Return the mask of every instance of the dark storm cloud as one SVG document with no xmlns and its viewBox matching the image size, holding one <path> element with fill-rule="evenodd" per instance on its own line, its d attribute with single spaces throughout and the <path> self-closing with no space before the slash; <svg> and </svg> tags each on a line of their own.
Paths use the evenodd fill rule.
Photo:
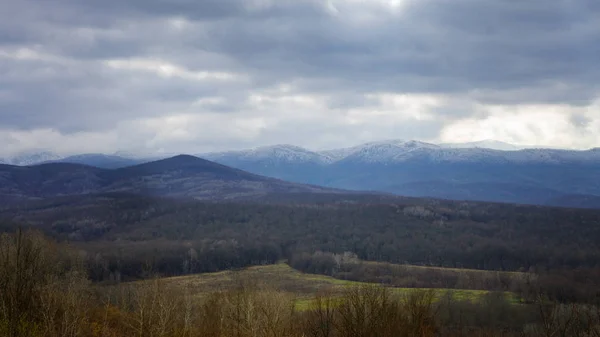
<svg viewBox="0 0 600 337">
<path fill-rule="evenodd" d="M 211 39 L 212 47 L 234 57 L 262 73 L 277 70 L 277 76 L 294 78 L 300 74 L 315 80 L 332 78 L 334 87 L 357 87 L 367 91 L 450 92 L 463 92 L 475 89 L 506 90 L 529 87 L 537 87 L 543 90 L 555 82 L 571 85 L 585 84 L 592 87 L 586 99 L 597 92 L 597 79 L 600 74 L 595 65 L 600 54 L 600 28 L 599 13 L 596 7 L 580 5 L 579 1 L 525 1 L 462 1 L 412 1 L 400 15 L 381 14 L 377 19 L 364 26 L 353 24 L 342 7 L 337 17 L 325 19 L 321 17 L 307 25 L 302 21 L 275 20 L 262 22 L 244 21 L 237 25 L 227 25 L 215 29 Z M 536 100 L 554 99 L 552 96 L 535 98 Z M 572 92 L 580 97 L 581 92 L 577 89 Z"/>
<path fill-rule="evenodd" d="M 132 71 L 125 74 L 96 65 L 89 67 L 87 63 L 69 62 L 62 64 L 51 61 L 32 60 L 15 62 L 0 62 L 0 72 L 4 74 L 0 79 L 0 92 L 4 92 L 10 99 L 0 99 L 0 122 L 4 128 L 17 128 L 22 129 L 52 127 L 68 133 L 83 130 L 94 130 L 99 131 L 113 128 L 116 121 L 139 118 L 159 116 L 165 114 L 184 110 L 189 104 L 199 97 L 216 95 L 220 90 L 212 83 L 202 83 L 174 77 L 156 79 L 153 75 Z M 233 85 L 231 89 L 241 90 Z"/>
<path fill-rule="evenodd" d="M 206 105 L 211 111 L 230 113 L 243 106 L 254 90 L 271 88 L 283 83 L 292 84 L 292 93 L 327 95 L 330 108 L 371 107 L 377 103 L 364 97 L 370 93 L 434 93 L 463 96 L 485 103 L 519 104 L 530 103 L 556 103 L 585 106 L 600 93 L 600 69 L 597 65 L 600 54 L 600 5 L 595 0 L 523 1 L 495 0 L 409 0 L 396 11 L 377 1 L 367 2 L 350 1 L 180 0 L 86 1 L 82 0 L 22 1 L 0 0 L 0 49 L 11 55 L 0 56 L 0 124 L 6 128 L 52 127 L 64 132 L 112 128 L 118 121 L 191 110 L 192 103 L 202 98 L 221 97 L 223 101 Z M 110 68 L 104 60 L 125 59 L 160 59 L 192 72 L 204 71 L 229 72 L 246 76 L 244 81 L 200 81 L 174 76 L 160 76 L 144 70 Z M 434 111 L 448 120 L 478 113 L 458 106 Z M 24 60 L 14 56 L 14 52 L 24 48 L 34 50 L 42 56 Z M 59 59 L 43 59 L 45 54 Z"/>
</svg>

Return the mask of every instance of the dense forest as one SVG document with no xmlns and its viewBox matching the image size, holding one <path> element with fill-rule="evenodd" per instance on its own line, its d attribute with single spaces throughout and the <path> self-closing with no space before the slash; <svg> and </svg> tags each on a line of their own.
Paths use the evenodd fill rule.
<svg viewBox="0 0 600 337">
<path fill-rule="evenodd" d="M 588 298 L 598 287 L 597 271 L 600 266 L 600 211 L 503 204 L 464 202 L 357 195 L 344 197 L 322 195 L 312 200 L 297 195 L 292 199 L 242 203 L 206 202 L 148 197 L 124 194 L 104 194 L 81 197 L 63 197 L 25 203 L 1 210 L 2 224 L 7 232 L 19 227 L 38 229 L 59 241 L 69 242 L 84 254 L 91 280 L 111 282 L 141 279 L 153 274 L 169 276 L 225 270 L 286 260 L 300 270 L 337 276 L 330 269 L 318 267 L 333 261 L 314 257 L 317 252 L 332 254 L 354 253 L 359 260 L 403 264 L 498 271 L 517 271 L 546 275 L 547 287 L 552 288 L 559 298 L 567 300 Z M 363 265 L 356 265 L 342 275 L 358 275 Z M 445 287 L 459 287 L 460 281 L 444 278 Z M 435 287 L 431 282 L 420 281 L 413 284 Z"/>
</svg>

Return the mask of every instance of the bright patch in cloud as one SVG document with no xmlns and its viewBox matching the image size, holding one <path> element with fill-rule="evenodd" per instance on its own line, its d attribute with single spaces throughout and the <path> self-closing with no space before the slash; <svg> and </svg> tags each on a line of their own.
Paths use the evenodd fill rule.
<svg viewBox="0 0 600 337">
<path fill-rule="evenodd" d="M 202 81 L 205 80 L 216 80 L 225 81 L 238 80 L 242 79 L 242 76 L 232 73 L 226 72 L 204 71 L 193 71 L 185 68 L 165 61 L 149 59 L 126 59 L 124 60 L 118 59 L 116 60 L 108 60 L 104 62 L 108 67 L 120 70 L 128 70 L 148 72 L 153 73 L 161 77 L 169 78 L 170 77 L 177 77 L 185 79 Z"/>
<path fill-rule="evenodd" d="M 482 118 L 471 118 L 460 120 L 446 126 L 442 132 L 440 138 L 443 142 L 467 142 L 485 139 L 503 140 L 512 143 L 517 144 L 564 148 L 578 148 L 582 149 L 594 146 L 593 144 L 600 144 L 600 113 L 600 105 L 596 104 L 584 108 L 559 105 L 533 105 L 511 106 L 482 106 L 481 109 L 487 112 L 489 116 Z M 585 117 L 589 122 L 584 124 L 574 123 L 572 117 L 575 113 Z"/>
</svg>

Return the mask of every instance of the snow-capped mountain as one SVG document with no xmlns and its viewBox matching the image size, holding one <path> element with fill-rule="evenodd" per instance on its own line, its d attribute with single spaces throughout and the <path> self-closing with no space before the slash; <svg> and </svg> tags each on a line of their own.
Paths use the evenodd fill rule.
<svg viewBox="0 0 600 337">
<path fill-rule="evenodd" d="M 600 162 L 600 151 L 589 150 L 585 151 L 528 148 L 528 149 L 509 150 L 510 144 L 498 142 L 490 143 L 485 141 L 453 146 L 446 144 L 439 145 L 418 141 L 391 140 L 387 141 L 372 142 L 349 148 L 337 149 L 318 152 L 330 158 L 334 162 L 385 164 L 404 163 L 410 161 L 424 161 L 432 163 L 446 162 L 451 163 L 515 163 L 542 163 L 551 164 L 575 162 L 584 163 Z M 490 148 L 479 146 L 485 144 L 495 145 Z"/>
<path fill-rule="evenodd" d="M 550 200 L 570 200 L 568 196 L 577 195 L 579 200 L 587 200 L 589 196 L 600 198 L 600 147 L 584 151 L 514 147 L 510 144 L 492 141 L 485 141 L 461 144 L 435 144 L 411 140 L 388 140 L 362 144 L 353 147 L 323 151 L 313 151 L 293 145 L 279 145 L 259 147 L 247 150 L 202 154 L 197 156 L 229 166 L 253 173 L 294 182 L 346 189 L 379 191 L 410 196 L 542 204 L 555 204 Z M 129 154 L 122 156 L 95 154 L 80 155 L 63 158 L 48 152 L 26 154 L 6 159 L 8 164 L 27 165 L 53 161 L 78 163 L 106 168 L 116 168 L 148 161 Z"/>
<path fill-rule="evenodd" d="M 58 160 L 62 158 L 61 156 L 51 152 L 47 151 L 42 151 L 40 152 L 24 152 L 14 156 L 4 159 L 2 163 L 13 165 L 22 166 L 26 166 L 33 165 L 45 162 Z"/>
<path fill-rule="evenodd" d="M 254 173 L 292 181 L 346 189 L 380 191 L 412 196 L 423 196 L 458 199 L 544 204 L 553 198 L 559 198 L 564 195 L 600 195 L 600 149 L 581 151 L 550 149 L 512 149 L 509 144 L 487 141 L 451 146 L 444 144 L 439 145 L 411 140 L 390 140 L 368 143 L 352 147 L 317 152 L 290 145 L 279 145 L 248 150 L 203 155 L 207 159 Z"/>
<path fill-rule="evenodd" d="M 0 159 L 0 164 L 4 164 L 20 166 L 27 166 L 51 163 L 73 163 L 99 167 L 102 168 L 115 168 L 128 166 L 146 162 L 152 161 L 152 158 L 148 159 L 141 159 L 102 154 L 81 154 L 69 156 L 61 156 L 48 151 L 41 152 L 26 152 L 10 157 Z"/>
<path fill-rule="evenodd" d="M 276 163 L 320 163 L 324 164 L 332 162 L 331 157 L 296 146 L 285 144 L 260 147 L 246 150 L 203 154 L 198 155 L 206 159 L 218 161 L 222 160 L 233 159 L 241 161 L 260 161 Z"/>
<path fill-rule="evenodd" d="M 450 145 L 446 144 L 435 144 L 412 140 L 387 140 L 367 143 L 352 147 L 320 151 L 311 151 L 294 145 L 279 145 L 260 147 L 247 150 L 202 154 L 201 157 L 228 165 L 237 166 L 247 163 L 260 163 L 264 166 L 287 164 L 301 164 L 328 165 L 336 163 L 394 164 L 418 161 L 433 163 L 470 163 L 523 164 L 527 163 L 546 164 L 573 163 L 600 163 L 600 150 L 594 149 L 583 151 L 533 148 L 514 150 L 508 150 L 511 144 L 489 141 Z M 486 144 L 491 145 L 496 148 L 479 147 Z"/>
<path fill-rule="evenodd" d="M 199 157 L 214 161 L 224 165 L 230 166 L 254 173 L 294 182 L 315 182 L 314 177 L 319 176 L 323 169 L 334 161 L 330 157 L 296 146 L 283 144 L 256 148 L 247 150 L 204 154 L 198 155 Z"/>
<path fill-rule="evenodd" d="M 348 149 L 343 149 L 337 153 L 334 149 L 330 153 L 338 154 L 338 162 L 343 163 L 385 164 L 391 164 L 405 162 L 413 160 L 424 160 L 432 162 L 447 161 L 472 161 L 481 159 L 483 157 L 498 157 L 497 151 L 486 149 L 447 149 L 435 144 L 417 141 L 391 140 L 392 141 L 371 142 Z M 344 157 L 339 156 L 341 153 L 345 153 Z"/>
<path fill-rule="evenodd" d="M 433 144 L 410 140 L 412 141 L 398 140 L 388 140 L 384 141 L 371 142 L 348 148 L 328 150 L 319 152 L 319 153 L 332 159 L 332 161 L 338 161 L 351 158 L 354 160 L 359 160 L 367 162 L 382 162 L 391 160 L 398 155 L 404 153 L 416 151 L 420 149 L 432 149 L 439 148 L 439 146 Z"/>
</svg>

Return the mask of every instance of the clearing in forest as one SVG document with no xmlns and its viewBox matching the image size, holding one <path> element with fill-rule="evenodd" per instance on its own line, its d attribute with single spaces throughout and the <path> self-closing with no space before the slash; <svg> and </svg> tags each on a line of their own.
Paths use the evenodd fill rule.
<svg viewBox="0 0 600 337">
<path fill-rule="evenodd" d="M 166 287 L 173 287 L 186 290 L 195 297 L 203 297 L 214 292 L 230 290 L 242 285 L 262 289 L 274 290 L 295 296 L 299 308 L 307 307 L 317 293 L 326 293 L 331 296 L 340 295 L 351 286 L 359 286 L 374 285 L 371 283 L 350 281 L 337 279 L 329 276 L 303 273 L 292 268 L 283 262 L 279 264 L 249 267 L 244 269 L 166 278 L 160 279 Z M 455 299 L 476 301 L 489 292 L 482 290 L 434 289 L 437 298 L 450 295 Z M 391 288 L 394 293 L 405 294 L 415 291 L 420 288 Z M 518 301 L 517 297 L 511 293 L 505 293 L 514 303 Z"/>
</svg>

